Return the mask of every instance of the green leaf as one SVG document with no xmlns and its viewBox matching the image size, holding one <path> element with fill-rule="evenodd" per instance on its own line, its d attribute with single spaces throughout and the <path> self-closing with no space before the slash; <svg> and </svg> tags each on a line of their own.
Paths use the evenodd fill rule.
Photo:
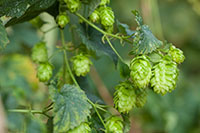
<svg viewBox="0 0 200 133">
<path fill-rule="evenodd" d="M 38 1 L 34 3 L 31 4 L 23 13 L 18 16 L 12 16 L 13 18 L 11 20 L 7 22 L 5 26 L 7 27 L 12 25 L 20 23 L 31 20 L 32 19 L 39 15 L 41 13 L 45 11 L 47 11 L 51 9 L 51 8 L 55 8 L 54 6 L 54 2 L 55 4 L 56 0 L 41 0 L 39 1 Z"/>
<path fill-rule="evenodd" d="M 0 16 L 4 16 L 5 15 L 11 17 L 19 17 L 24 14 L 24 13 L 28 8 L 31 5 L 38 2 L 40 0 L 1 0 L 0 5 Z"/>
<path fill-rule="evenodd" d="M 53 121 L 54 125 L 54 132 L 65 132 L 69 130 L 70 129 L 72 129 L 77 126 L 81 123 L 86 121 L 88 116 L 90 115 L 90 111 L 91 105 L 87 102 L 87 98 L 84 92 L 80 89 L 73 85 L 67 85 L 67 84 L 63 86 L 60 91 L 52 86 L 50 86 L 50 95 L 54 104 L 54 117 Z"/>
<path fill-rule="evenodd" d="M 133 47 L 133 51 L 130 52 L 130 54 L 146 54 L 150 53 L 154 51 L 159 47 L 163 45 L 163 42 L 159 40 L 155 37 L 151 31 L 148 26 L 143 24 L 143 20 L 138 11 L 134 10 L 136 11 L 132 11 L 132 12 L 135 16 L 136 17 L 135 19 L 138 25 L 137 30 L 134 37 Z"/>
<path fill-rule="evenodd" d="M 88 49 L 95 51 L 97 55 L 101 55 L 102 54 L 107 55 L 112 58 L 115 64 L 117 64 L 118 58 L 114 51 L 113 51 L 107 43 L 104 44 L 102 41 L 103 34 L 102 34 L 93 28 L 89 26 L 87 28 L 85 24 L 83 24 L 81 25 L 77 28 L 77 33 L 79 34 L 83 44 L 85 44 Z"/>
<path fill-rule="evenodd" d="M 89 17 L 92 13 L 99 5 L 101 1 L 102 0 L 91 0 L 88 5 L 88 16 L 86 17 Z"/>
<path fill-rule="evenodd" d="M 6 31 L 0 19 L 0 50 L 6 47 L 6 46 L 9 42 L 9 40 L 8 40 Z"/>
<path fill-rule="evenodd" d="M 131 12 L 135 15 L 135 19 L 138 25 L 141 26 L 143 25 L 143 20 L 138 11 L 136 10 L 135 10 Z"/>
<path fill-rule="evenodd" d="M 163 42 L 157 39 L 153 34 L 147 25 L 142 25 L 138 30 L 134 39 L 133 52 L 132 50 L 131 54 L 146 54 L 150 53 L 154 51 L 158 48 L 163 45 Z"/>
<path fill-rule="evenodd" d="M 121 77 L 126 78 L 128 78 L 130 75 L 130 70 L 128 65 L 120 60 L 118 62 L 118 66 L 117 67 L 120 73 Z"/>
<path fill-rule="evenodd" d="M 131 30 L 129 26 L 126 24 L 120 23 L 122 22 L 117 21 L 117 26 L 120 33 L 128 35 L 131 35 L 135 33 L 135 31 Z"/>
</svg>

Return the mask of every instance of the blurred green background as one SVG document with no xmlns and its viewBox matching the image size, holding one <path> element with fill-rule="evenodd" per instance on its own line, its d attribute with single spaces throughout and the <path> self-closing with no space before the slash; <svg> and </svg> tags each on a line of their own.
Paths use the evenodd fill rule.
<svg viewBox="0 0 200 133">
<path fill-rule="evenodd" d="M 200 133 L 200 0 L 118 0 L 111 0 L 111 6 L 115 13 L 116 17 L 120 22 L 128 24 L 134 31 L 137 26 L 131 11 L 135 9 L 139 10 L 143 17 L 146 24 L 148 24 L 155 35 L 162 41 L 166 40 L 172 43 L 183 51 L 186 58 L 185 62 L 180 65 L 180 74 L 176 89 L 171 93 L 161 96 L 149 91 L 147 103 L 142 109 L 135 109 L 131 112 L 132 126 L 131 133 Z M 42 38 L 42 35 L 38 33 L 35 28 L 28 23 L 22 23 L 7 29 L 9 36 L 10 42 L 6 49 L 1 53 L 0 60 L 0 87 L 2 100 L 5 108 L 8 109 L 21 108 L 28 105 L 34 108 L 42 108 L 48 103 L 47 98 L 48 96 L 47 89 L 43 84 L 39 83 L 36 77 L 35 68 L 29 57 L 32 46 Z M 122 80 L 111 59 L 104 55 L 102 58 L 93 61 L 97 71 L 102 80 L 102 84 L 108 89 L 112 96 L 114 92 L 114 86 L 118 84 L 118 82 Z M 34 126 L 38 124 L 43 125 L 39 122 L 33 122 L 20 114 L 7 113 L 9 130 L 11 131 L 23 131 L 18 127 L 24 127 L 23 122 L 24 120 L 28 121 L 29 126 Z M 49 53 L 53 52 L 55 48 L 55 43 L 59 44 L 58 37 L 58 32 L 56 29 L 46 35 L 44 37 L 48 45 Z M 131 59 L 128 55 L 131 46 L 126 45 L 122 47 L 117 41 L 115 46 L 128 63 Z M 91 93 L 98 93 L 99 86 L 95 87 L 96 84 L 92 78 L 93 73 L 86 77 L 89 82 L 89 89 Z M 58 54 L 51 60 L 55 67 L 54 72 L 58 71 L 62 64 L 62 55 Z M 41 28 L 48 29 L 54 25 L 50 16 L 43 14 L 43 18 L 47 23 Z M 38 131 L 42 131 L 43 127 L 41 125 Z M 71 35 L 66 32 L 67 37 Z"/>
</svg>

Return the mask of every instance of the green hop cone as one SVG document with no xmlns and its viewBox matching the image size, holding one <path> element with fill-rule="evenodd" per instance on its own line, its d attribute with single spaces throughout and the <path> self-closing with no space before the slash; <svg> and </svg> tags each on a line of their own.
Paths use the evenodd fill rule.
<svg viewBox="0 0 200 133">
<path fill-rule="evenodd" d="M 64 0 L 67 5 L 68 8 L 70 12 L 74 13 L 75 12 L 79 10 L 81 6 L 81 4 L 80 0 Z"/>
<path fill-rule="evenodd" d="M 80 54 L 72 58 L 73 68 L 74 71 L 77 76 L 84 76 L 90 71 L 90 67 L 92 64 L 92 63 L 88 57 L 82 54 Z"/>
<path fill-rule="evenodd" d="M 147 100 L 147 96 L 146 89 L 137 89 L 136 92 L 136 107 L 140 108 L 144 106 Z"/>
<path fill-rule="evenodd" d="M 46 46 L 45 42 L 38 42 L 40 43 L 35 44 L 33 48 L 32 49 L 32 53 L 31 57 L 32 55 L 32 60 L 37 63 L 42 62 L 46 62 L 48 59 L 48 55 Z"/>
<path fill-rule="evenodd" d="M 89 127 L 88 123 L 84 122 L 85 123 L 81 123 L 80 125 L 69 131 L 66 133 L 90 133 L 91 132 L 91 128 Z"/>
<path fill-rule="evenodd" d="M 115 108 L 121 113 L 128 113 L 132 108 L 136 106 L 135 104 L 136 102 L 136 95 L 132 85 L 129 81 L 124 81 L 126 82 L 123 82 L 116 86 L 116 92 L 114 94 L 114 100 Z"/>
<path fill-rule="evenodd" d="M 117 116 L 113 116 L 111 117 L 107 120 L 106 121 L 105 125 L 106 125 L 105 129 L 106 127 L 106 133 L 123 133 L 123 122 L 122 118 L 121 118 Z"/>
<path fill-rule="evenodd" d="M 169 56 L 171 56 L 173 60 L 174 61 L 179 64 L 183 62 L 185 60 L 185 56 L 183 55 L 183 51 L 175 47 L 176 46 L 171 46 L 169 52 L 168 51 Z"/>
<path fill-rule="evenodd" d="M 104 27 L 108 27 L 113 26 L 114 22 L 114 17 L 115 19 L 114 13 L 110 7 L 100 7 L 99 9 L 100 15 L 101 23 Z"/>
<path fill-rule="evenodd" d="M 57 19 L 57 24 L 58 24 L 60 28 L 64 28 L 69 22 L 69 17 L 65 14 L 61 14 L 57 16 L 56 21 Z"/>
<path fill-rule="evenodd" d="M 94 22 L 98 23 L 100 19 L 100 14 L 98 10 L 94 10 L 94 11 L 89 17 L 90 21 L 94 23 L 96 23 Z"/>
<path fill-rule="evenodd" d="M 103 6 L 110 3 L 110 0 L 101 0 L 100 5 L 101 6 Z"/>
<path fill-rule="evenodd" d="M 162 93 L 160 94 L 164 95 L 168 92 L 170 92 L 175 89 L 176 85 L 176 81 L 178 76 L 178 71 L 177 64 L 170 59 L 170 57 L 164 57 L 160 62 L 153 67 L 153 73 L 152 78 L 150 82 L 151 82 L 151 86 L 153 87 L 154 92 L 158 93 Z"/>
<path fill-rule="evenodd" d="M 132 80 L 134 85 L 138 88 L 146 88 L 148 85 L 150 81 L 152 74 L 151 67 L 152 69 L 151 64 L 148 58 L 146 57 L 148 56 L 143 55 L 142 56 L 138 56 L 133 59 L 130 64 L 130 68 L 131 72 L 130 71 L 130 76 Z"/>
<path fill-rule="evenodd" d="M 51 64 L 47 63 L 40 63 L 38 67 L 37 68 L 37 76 L 39 79 L 39 81 L 44 82 L 46 82 L 51 78 L 53 69 Z"/>
</svg>

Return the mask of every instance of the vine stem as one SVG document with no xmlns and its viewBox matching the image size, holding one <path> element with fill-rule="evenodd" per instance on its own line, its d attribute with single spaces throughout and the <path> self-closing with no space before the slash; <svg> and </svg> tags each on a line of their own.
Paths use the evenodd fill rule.
<svg viewBox="0 0 200 133">
<path fill-rule="evenodd" d="M 112 44 L 107 36 L 105 36 L 106 39 L 108 43 L 112 49 L 116 54 L 122 62 L 124 62 L 123 58 L 122 58 L 115 48 L 114 48 Z"/>
<path fill-rule="evenodd" d="M 74 14 L 76 15 L 84 21 L 97 30 L 105 35 L 113 37 L 121 40 L 122 38 L 120 36 L 109 33 L 106 32 L 98 27 L 94 24 L 92 23 L 81 15 L 82 14 L 76 13 Z"/>
<path fill-rule="evenodd" d="M 63 50 L 64 54 L 64 59 L 67 66 L 68 71 L 73 81 L 78 88 L 81 89 L 73 74 L 71 69 L 69 63 L 67 55 L 66 50 Z M 98 108 L 102 108 L 100 107 L 99 107 L 95 104 L 89 99 L 87 97 L 87 101 L 92 105 L 96 112 L 103 125 L 105 126 L 105 124 L 102 118 L 97 109 Z M 65 42 L 64 33 L 62 29 L 60 29 L 61 37 L 61 41 L 64 48 Z"/>
<path fill-rule="evenodd" d="M 24 113 L 37 113 L 41 114 L 45 113 L 41 110 L 33 110 L 19 109 L 11 109 L 7 111 L 11 112 Z"/>
</svg>

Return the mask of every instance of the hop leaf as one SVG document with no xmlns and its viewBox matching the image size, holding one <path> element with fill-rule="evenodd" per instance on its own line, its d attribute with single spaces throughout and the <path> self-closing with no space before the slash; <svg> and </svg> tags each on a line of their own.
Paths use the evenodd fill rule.
<svg viewBox="0 0 200 133">
<path fill-rule="evenodd" d="M 80 0 L 64 0 L 67 5 L 68 8 L 70 12 L 74 13 L 75 12 L 79 10 L 81 6 L 81 4 Z"/>
<path fill-rule="evenodd" d="M 171 58 L 167 56 L 168 57 L 165 57 L 157 64 L 153 67 L 153 74 L 152 78 L 150 82 L 151 82 L 151 86 L 153 87 L 154 92 L 158 93 L 162 93 L 160 94 L 164 95 L 168 92 L 170 92 L 175 89 L 177 77 L 178 77 L 178 69 L 176 63 L 169 59 Z"/>
<path fill-rule="evenodd" d="M 46 42 L 40 42 L 35 45 L 34 46 L 32 49 L 32 60 L 37 63 L 42 62 L 46 62 L 48 60 L 48 56 L 47 49 L 45 43 Z"/>
<path fill-rule="evenodd" d="M 114 116 L 110 117 L 108 120 L 107 119 L 105 124 L 106 126 L 106 133 L 123 133 L 123 121 L 120 117 L 116 116 Z"/>
<path fill-rule="evenodd" d="M 69 17 L 65 14 L 61 14 L 59 15 L 58 15 L 56 19 L 58 24 L 61 28 L 64 28 L 69 22 Z"/>
<path fill-rule="evenodd" d="M 135 108 L 136 98 L 135 92 L 130 82 L 126 81 L 127 82 L 123 82 L 116 86 L 116 92 L 114 94 L 114 100 L 115 108 L 121 113 L 128 113 L 134 106 Z"/>
<path fill-rule="evenodd" d="M 111 8 L 109 7 L 100 7 L 99 9 L 101 21 L 101 23 L 104 27 L 108 27 L 113 26 L 114 22 L 114 18 L 115 18 L 114 14 Z"/>
<path fill-rule="evenodd" d="M 53 70 L 52 66 L 48 63 L 40 63 L 37 69 L 37 76 L 41 82 L 45 82 L 49 80 L 51 78 L 52 74 L 52 68 Z"/>
<path fill-rule="evenodd" d="M 103 6 L 110 3 L 110 0 L 101 0 L 100 5 L 101 6 Z"/>
<path fill-rule="evenodd" d="M 100 14 L 98 10 L 94 10 L 94 11 L 89 17 L 90 21 L 94 23 L 97 22 L 98 23 L 100 19 Z"/>
<path fill-rule="evenodd" d="M 151 69 L 151 65 L 147 57 L 148 56 L 143 55 L 142 56 L 138 56 L 133 59 L 130 64 L 130 68 L 131 70 L 130 75 L 134 85 L 138 88 L 146 88 L 148 85 L 150 81 L 150 79 L 152 75 Z"/>
<path fill-rule="evenodd" d="M 80 54 L 72 58 L 73 68 L 74 71 L 77 76 L 84 76 L 90 71 L 90 67 L 92 64 L 92 63 L 88 57 L 82 54 Z"/>
<path fill-rule="evenodd" d="M 175 62 L 180 64 L 181 63 L 185 60 L 185 56 L 183 55 L 183 51 L 182 51 L 174 46 L 171 46 L 169 52 L 168 51 L 169 56 L 171 56 L 173 61 L 175 61 Z"/>
<path fill-rule="evenodd" d="M 67 132 L 70 133 L 90 133 L 91 132 L 91 128 L 89 126 L 86 122 L 82 123 L 80 125 L 69 131 Z"/>
<path fill-rule="evenodd" d="M 146 89 L 137 89 L 136 92 L 136 106 L 139 108 L 144 106 L 147 100 L 147 98 Z"/>
</svg>

